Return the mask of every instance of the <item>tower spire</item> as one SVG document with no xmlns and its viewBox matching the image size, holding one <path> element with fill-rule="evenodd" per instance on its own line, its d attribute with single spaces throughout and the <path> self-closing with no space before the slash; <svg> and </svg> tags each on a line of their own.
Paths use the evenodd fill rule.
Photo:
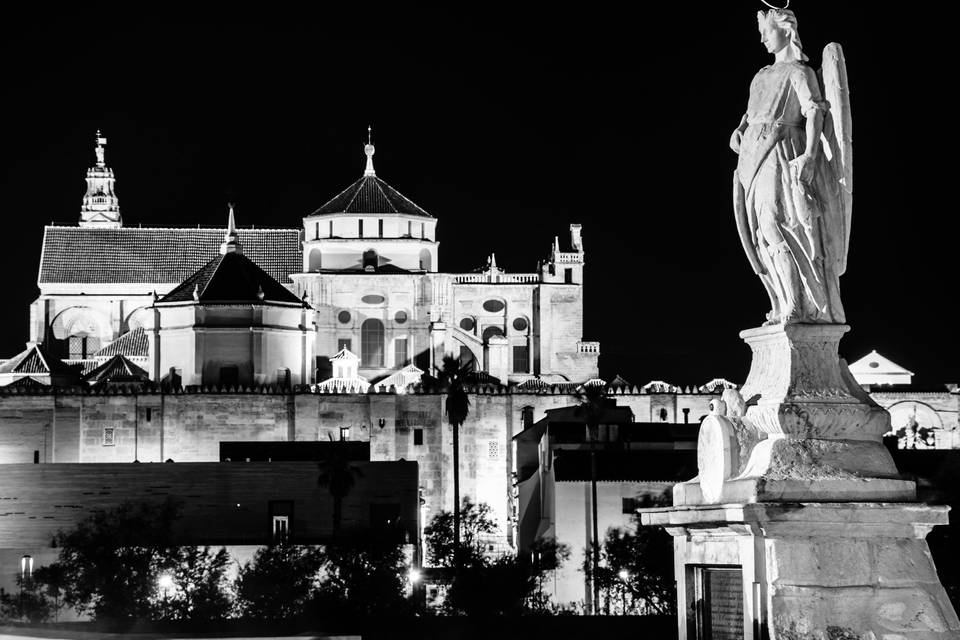
<svg viewBox="0 0 960 640">
<path fill-rule="evenodd" d="M 220 247 L 220 254 L 225 255 L 228 253 L 242 253 L 242 247 L 238 239 L 238 235 L 236 229 L 234 210 L 233 203 L 228 203 L 229 211 L 227 230 L 224 236 L 224 240 Z"/>
<path fill-rule="evenodd" d="M 119 228 L 122 224 L 118 201 L 115 191 L 115 177 L 113 171 L 105 164 L 105 147 L 107 140 L 98 128 L 95 138 L 95 164 L 87 170 L 86 180 L 87 184 L 87 191 L 83 199 L 81 211 L 80 226 L 87 227 L 96 227 Z"/>
<path fill-rule="evenodd" d="M 372 127 L 368 125 L 368 141 L 364 148 L 365 153 L 367 158 L 365 171 L 364 172 L 364 176 L 376 176 L 373 163 L 373 156 L 375 152 L 375 148 L 372 142 Z"/>
</svg>

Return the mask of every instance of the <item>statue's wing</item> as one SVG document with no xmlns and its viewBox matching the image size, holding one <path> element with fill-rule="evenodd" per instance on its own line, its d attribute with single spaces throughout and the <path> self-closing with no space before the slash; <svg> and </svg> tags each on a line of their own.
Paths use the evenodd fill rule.
<svg viewBox="0 0 960 640">
<path fill-rule="evenodd" d="M 836 230 L 842 243 L 841 251 L 838 257 L 838 274 L 844 274 L 848 250 L 852 215 L 852 194 L 853 190 L 852 159 L 852 124 L 849 89 L 844 55 L 841 46 L 836 43 L 830 43 L 824 48 L 820 76 L 824 97 L 830 104 L 829 116 L 824 123 L 824 137 L 831 154 L 830 162 L 833 166 L 834 174 L 840 183 L 840 193 L 842 209 L 840 228 Z"/>
</svg>

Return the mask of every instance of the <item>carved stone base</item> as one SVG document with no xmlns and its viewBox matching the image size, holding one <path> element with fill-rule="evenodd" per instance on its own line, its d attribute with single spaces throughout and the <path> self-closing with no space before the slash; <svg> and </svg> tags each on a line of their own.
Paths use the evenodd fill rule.
<svg viewBox="0 0 960 640">
<path fill-rule="evenodd" d="M 895 502 L 915 500 L 915 483 L 901 479 L 889 452 L 882 443 L 882 435 L 890 430 L 889 413 L 870 399 L 852 377 L 838 353 L 838 343 L 849 326 L 814 324 L 762 327 L 740 333 L 753 352 L 750 374 L 739 395 L 725 396 L 731 406 L 724 406 L 703 421 L 698 446 L 699 477 L 674 488 L 674 505 L 742 502 L 874 500 Z"/>
<path fill-rule="evenodd" d="M 821 503 L 757 504 L 641 509 L 642 524 L 664 526 L 674 537 L 680 639 L 706 637 L 704 627 L 729 631 L 739 624 L 734 636 L 752 640 L 783 638 L 810 640 L 853 639 L 922 640 L 960 638 L 960 622 L 939 580 L 925 538 L 933 526 L 947 523 L 948 508 L 913 504 L 867 503 L 825 504 Z M 711 570 L 724 575 L 725 580 L 704 584 Z"/>
</svg>

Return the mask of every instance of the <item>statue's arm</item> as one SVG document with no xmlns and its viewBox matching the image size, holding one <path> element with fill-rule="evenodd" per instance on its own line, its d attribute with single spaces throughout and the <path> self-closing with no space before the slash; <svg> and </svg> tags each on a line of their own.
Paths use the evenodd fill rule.
<svg viewBox="0 0 960 640">
<path fill-rule="evenodd" d="M 735 153 L 739 154 L 741 138 L 743 133 L 746 129 L 747 125 L 747 114 L 744 113 L 738 126 L 734 130 L 731 135 L 730 142 L 730 147 Z"/>
</svg>

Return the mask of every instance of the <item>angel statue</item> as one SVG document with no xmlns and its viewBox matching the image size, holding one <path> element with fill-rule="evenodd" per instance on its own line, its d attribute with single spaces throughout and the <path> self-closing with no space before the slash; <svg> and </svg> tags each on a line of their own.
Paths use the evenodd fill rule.
<svg viewBox="0 0 960 640">
<path fill-rule="evenodd" d="M 805 62 L 794 13 L 785 9 L 757 12 L 761 41 L 775 58 L 774 63 L 761 69 L 752 80 L 747 110 L 731 137 L 730 146 L 739 156 L 734 178 L 734 208 L 739 235 L 750 264 L 763 283 L 772 302 L 766 324 L 823 323 L 843 323 L 845 319 L 839 292 L 839 276 L 845 272 L 850 230 L 852 197 L 852 165 L 851 124 L 845 64 L 841 47 L 834 42 L 824 47 L 822 68 L 819 76 Z"/>
</svg>

